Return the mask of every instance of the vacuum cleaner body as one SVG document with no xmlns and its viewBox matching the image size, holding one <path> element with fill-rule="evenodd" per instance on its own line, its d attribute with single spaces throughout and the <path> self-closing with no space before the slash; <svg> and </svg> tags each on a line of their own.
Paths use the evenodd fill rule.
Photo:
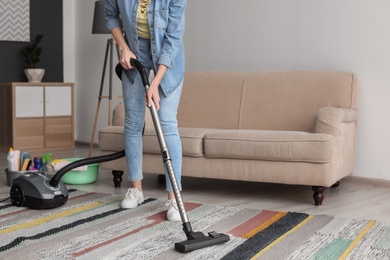
<svg viewBox="0 0 390 260">
<path fill-rule="evenodd" d="M 12 205 L 20 207 L 27 207 L 35 209 L 50 209 L 62 206 L 68 201 L 68 191 L 66 186 L 61 180 L 62 176 L 71 170 L 81 166 L 97 163 L 115 160 L 125 156 L 125 151 L 123 150 L 112 154 L 88 158 L 82 159 L 71 163 L 65 166 L 53 175 L 36 172 L 27 172 L 14 179 L 11 187 L 10 194 Z"/>
<path fill-rule="evenodd" d="M 47 174 L 43 174 L 36 172 L 28 172 L 14 179 L 11 187 L 10 194 L 12 205 L 20 207 L 27 207 L 35 209 L 49 209 L 58 207 L 63 205 L 67 202 L 68 198 L 68 191 L 65 185 L 61 181 L 54 187 L 49 184 L 52 176 Z"/>
</svg>

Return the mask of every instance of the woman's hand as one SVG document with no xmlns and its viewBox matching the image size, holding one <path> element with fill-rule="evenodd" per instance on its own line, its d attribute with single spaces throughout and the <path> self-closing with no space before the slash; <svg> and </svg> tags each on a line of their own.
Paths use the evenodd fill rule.
<svg viewBox="0 0 390 260">
<path fill-rule="evenodd" d="M 127 70 L 130 69 L 134 68 L 133 67 L 130 63 L 130 60 L 131 58 L 136 59 L 136 57 L 134 53 L 126 46 L 126 47 L 121 50 L 121 52 L 120 63 L 123 68 Z"/>
<path fill-rule="evenodd" d="M 160 99 L 159 92 L 159 88 L 161 81 L 165 74 L 168 68 L 165 65 L 159 64 L 157 72 L 154 78 L 150 84 L 149 88 L 147 92 L 147 96 L 145 95 L 146 106 L 151 107 L 152 105 L 152 101 L 155 105 L 157 110 L 161 109 L 160 108 L 160 103 L 159 105 Z"/>
<path fill-rule="evenodd" d="M 111 30 L 111 34 L 112 34 L 119 49 L 121 54 L 119 61 L 122 67 L 127 70 L 133 68 L 130 63 L 130 58 L 132 58 L 136 59 L 136 58 L 135 54 L 131 51 L 125 40 L 123 36 L 122 29 L 120 28 L 115 28 Z"/>
<path fill-rule="evenodd" d="M 159 89 L 160 81 L 156 78 L 152 80 L 152 81 L 147 92 L 147 96 L 145 93 L 145 97 L 146 105 L 149 107 L 153 106 L 152 105 L 152 101 L 155 105 L 157 110 L 161 109 L 160 108 L 160 106 L 159 101 L 160 103 Z"/>
</svg>

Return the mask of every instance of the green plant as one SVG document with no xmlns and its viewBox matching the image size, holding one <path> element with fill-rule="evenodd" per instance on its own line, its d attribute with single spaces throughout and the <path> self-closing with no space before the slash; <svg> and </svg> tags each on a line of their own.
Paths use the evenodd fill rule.
<svg viewBox="0 0 390 260">
<path fill-rule="evenodd" d="M 43 34 L 39 34 L 37 35 L 36 35 L 33 41 L 23 48 L 21 52 L 24 58 L 24 59 L 28 66 L 28 68 L 36 68 L 37 63 L 40 61 L 40 57 L 42 52 L 42 47 L 40 47 L 41 42 L 43 38 Z"/>
</svg>

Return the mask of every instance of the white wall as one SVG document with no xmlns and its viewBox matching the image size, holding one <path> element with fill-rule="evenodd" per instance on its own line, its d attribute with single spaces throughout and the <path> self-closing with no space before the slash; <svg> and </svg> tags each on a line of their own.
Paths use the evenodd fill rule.
<svg viewBox="0 0 390 260">
<path fill-rule="evenodd" d="M 75 70 L 73 69 L 75 62 L 75 49 L 76 51 L 75 44 L 75 0 L 67 0 L 63 2 L 63 32 L 64 36 L 63 38 L 64 44 L 63 48 L 64 56 L 64 82 L 75 82 Z"/>
<path fill-rule="evenodd" d="M 390 1 L 383 0 L 254 0 L 189 0 L 186 16 L 186 33 L 185 37 L 187 70 L 225 70 L 229 71 L 284 70 L 339 70 L 355 72 L 361 81 L 360 115 L 355 176 L 390 180 L 390 154 L 388 150 L 390 142 L 390 124 L 387 114 L 390 110 L 390 75 L 387 71 L 390 66 Z M 65 66 L 65 75 L 72 75 L 67 71 L 75 69 L 77 117 L 76 140 L 89 142 L 95 113 L 103 59 L 103 52 L 106 36 L 92 35 L 91 30 L 94 0 L 75 1 L 76 22 L 74 34 L 76 53 L 73 66 Z M 100 127 L 107 124 L 103 118 L 107 108 L 102 106 Z M 119 81 L 115 87 L 120 92 Z M 71 6 L 66 0 L 63 5 Z M 69 57 L 65 57 L 65 65 Z"/>
<path fill-rule="evenodd" d="M 91 139 L 94 122 L 98 104 L 98 99 L 103 69 L 107 41 L 112 36 L 101 34 L 92 34 L 92 26 L 95 0 L 85 0 L 81 1 L 69 0 L 63 0 L 64 10 L 64 42 L 64 80 L 75 82 L 75 112 L 76 140 L 89 143 Z M 101 99 L 94 142 L 97 143 L 98 129 L 108 125 L 108 98 Z M 114 97 L 121 96 L 121 86 L 119 81 L 113 73 L 113 109 L 121 100 Z M 102 96 L 108 96 L 109 88 L 108 84 L 109 74 L 109 61 L 108 59 Z M 115 48 L 114 52 L 113 67 L 118 61 Z M 73 43 L 66 39 L 73 39 Z M 73 17 L 73 21 L 70 21 L 70 17 Z"/>
</svg>

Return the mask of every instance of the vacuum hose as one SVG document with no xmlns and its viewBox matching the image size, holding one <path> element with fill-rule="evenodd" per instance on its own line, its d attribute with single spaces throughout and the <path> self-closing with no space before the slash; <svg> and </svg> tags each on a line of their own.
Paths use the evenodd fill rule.
<svg viewBox="0 0 390 260">
<path fill-rule="evenodd" d="M 51 187 L 57 187 L 60 180 L 64 174 L 73 169 L 78 167 L 96 163 L 98 163 L 115 160 L 121 158 L 125 156 L 125 150 L 124 150 L 111 154 L 87 158 L 76 161 L 69 164 L 60 169 L 51 179 L 49 183 Z"/>
</svg>

